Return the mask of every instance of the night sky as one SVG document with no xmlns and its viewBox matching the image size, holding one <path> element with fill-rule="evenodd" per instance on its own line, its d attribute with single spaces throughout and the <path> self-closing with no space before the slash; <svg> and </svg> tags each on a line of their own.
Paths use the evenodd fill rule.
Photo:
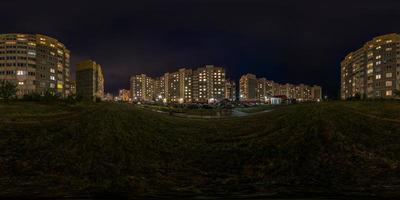
<svg viewBox="0 0 400 200">
<path fill-rule="evenodd" d="M 53 1 L 31 0 L 27 1 L 3 0 L 1 4 L 1 20 L 0 33 L 41 33 L 58 39 L 72 51 L 72 69 L 77 61 L 90 58 L 102 65 L 106 83 L 106 92 L 116 93 L 120 88 L 129 89 L 129 77 L 134 74 L 145 73 L 155 77 L 167 72 L 171 72 L 183 67 L 195 68 L 207 64 L 213 64 L 226 68 L 228 77 L 238 80 L 243 73 L 252 73 L 280 83 L 295 83 L 320 84 L 330 96 L 337 96 L 340 85 L 340 62 L 347 53 L 360 47 L 365 42 L 375 36 L 395 32 L 400 33 L 400 1 L 396 0 L 275 0 L 167 0 L 120 1 L 115 0 L 102 3 L 98 1 Z"/>
</svg>

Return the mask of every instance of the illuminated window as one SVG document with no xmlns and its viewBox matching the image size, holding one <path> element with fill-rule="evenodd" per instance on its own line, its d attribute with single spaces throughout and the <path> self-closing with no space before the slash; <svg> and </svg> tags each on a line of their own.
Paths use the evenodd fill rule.
<svg viewBox="0 0 400 200">
<path fill-rule="evenodd" d="M 392 81 L 386 81 L 386 85 L 387 87 L 391 87 L 392 85 Z"/>
<path fill-rule="evenodd" d="M 381 75 L 379 74 L 377 75 L 376 76 L 377 81 L 379 79 L 381 79 Z"/>
<path fill-rule="evenodd" d="M 379 55 L 375 57 L 377 58 L 375 59 L 381 59 L 381 55 Z"/>
<path fill-rule="evenodd" d="M 50 76 L 50 80 L 55 80 L 55 76 Z"/>
<path fill-rule="evenodd" d="M 55 88 L 55 84 L 54 83 L 50 83 L 50 88 Z"/>
<path fill-rule="evenodd" d="M 381 46 L 377 46 L 379 47 L 376 47 L 376 51 L 377 50 L 381 49 Z"/>
<path fill-rule="evenodd" d="M 24 85 L 24 82 L 20 81 L 19 83 L 18 81 L 18 85 Z"/>
<path fill-rule="evenodd" d="M 392 77 L 392 73 L 386 73 L 386 77 L 389 78 L 391 78 Z"/>
<path fill-rule="evenodd" d="M 53 73 L 55 73 L 55 69 L 51 68 L 50 67 L 50 72 Z"/>
<path fill-rule="evenodd" d="M 25 75 L 27 73 L 24 71 L 18 70 L 17 73 L 17 75 L 22 76 L 20 75 Z"/>
<path fill-rule="evenodd" d="M 376 65 L 380 65 L 382 62 L 381 61 L 377 61 L 376 64 Z"/>
<path fill-rule="evenodd" d="M 388 90 L 387 92 L 386 90 L 386 96 L 392 96 L 392 90 Z"/>
</svg>

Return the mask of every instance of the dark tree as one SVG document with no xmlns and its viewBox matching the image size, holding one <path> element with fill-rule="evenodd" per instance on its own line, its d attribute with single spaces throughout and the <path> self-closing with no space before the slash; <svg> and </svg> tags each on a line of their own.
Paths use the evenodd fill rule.
<svg viewBox="0 0 400 200">
<path fill-rule="evenodd" d="M 0 99 L 6 100 L 6 101 L 16 96 L 17 89 L 17 85 L 11 82 L 7 81 L 0 81 Z"/>
</svg>

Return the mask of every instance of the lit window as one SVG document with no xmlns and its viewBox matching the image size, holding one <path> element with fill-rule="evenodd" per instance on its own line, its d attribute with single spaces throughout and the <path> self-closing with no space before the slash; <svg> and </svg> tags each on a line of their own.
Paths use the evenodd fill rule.
<svg viewBox="0 0 400 200">
<path fill-rule="evenodd" d="M 390 90 L 386 91 L 386 96 L 392 96 L 392 92 L 393 91 Z"/>
<path fill-rule="evenodd" d="M 392 81 L 386 81 L 386 85 L 387 87 L 391 87 L 392 85 Z"/>
<path fill-rule="evenodd" d="M 54 83 L 50 83 L 50 88 L 55 88 L 55 84 Z"/>
<path fill-rule="evenodd" d="M 376 51 L 377 50 L 381 49 L 381 46 L 377 46 L 379 47 L 376 47 Z"/>
<path fill-rule="evenodd" d="M 381 75 L 379 74 L 377 75 L 376 76 L 377 81 L 379 79 L 381 79 Z"/>
<path fill-rule="evenodd" d="M 381 61 L 377 61 L 376 64 L 376 65 L 380 65 L 382 62 Z"/>
<path fill-rule="evenodd" d="M 381 59 L 381 55 L 379 55 L 375 57 L 377 58 L 375 59 Z"/>
<path fill-rule="evenodd" d="M 392 73 L 386 73 L 386 77 L 389 78 L 391 78 L 392 77 Z"/>
<path fill-rule="evenodd" d="M 18 70 L 17 72 L 18 73 L 16 74 L 20 76 L 25 75 L 25 71 Z"/>
<path fill-rule="evenodd" d="M 18 85 L 24 85 L 24 82 L 20 81 L 19 83 L 18 81 Z"/>
<path fill-rule="evenodd" d="M 55 69 L 51 68 L 50 67 L 50 72 L 53 73 L 55 73 Z"/>
<path fill-rule="evenodd" d="M 50 80 L 55 80 L 55 76 L 50 76 Z"/>
</svg>

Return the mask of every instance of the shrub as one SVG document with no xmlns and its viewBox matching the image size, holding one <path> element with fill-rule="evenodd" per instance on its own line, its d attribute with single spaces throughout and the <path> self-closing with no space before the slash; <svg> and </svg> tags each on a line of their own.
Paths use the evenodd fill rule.
<svg viewBox="0 0 400 200">
<path fill-rule="evenodd" d="M 16 96 L 17 89 L 17 85 L 11 82 L 7 81 L 0 81 L 0 98 L 7 101 L 12 98 Z"/>
</svg>

